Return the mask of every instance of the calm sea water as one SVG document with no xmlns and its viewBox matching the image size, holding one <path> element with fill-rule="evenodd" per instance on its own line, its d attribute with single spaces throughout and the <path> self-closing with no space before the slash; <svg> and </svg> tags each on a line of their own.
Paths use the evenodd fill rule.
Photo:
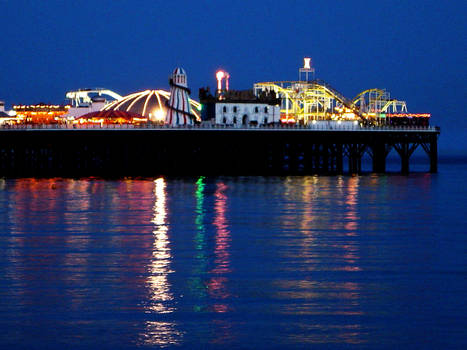
<svg viewBox="0 0 467 350">
<path fill-rule="evenodd" d="M 32 349 L 105 348 L 202 348 L 289 349 L 314 348 L 377 349 L 384 348 L 439 349 L 467 347 L 467 257 L 466 164 L 440 164 L 439 174 L 316 177 L 166 178 L 121 181 L 48 179 L 0 180 L 0 347 Z"/>
</svg>

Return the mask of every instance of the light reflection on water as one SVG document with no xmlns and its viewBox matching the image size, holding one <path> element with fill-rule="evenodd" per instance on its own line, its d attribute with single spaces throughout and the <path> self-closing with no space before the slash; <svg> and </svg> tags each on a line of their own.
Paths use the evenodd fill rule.
<svg viewBox="0 0 467 350">
<path fill-rule="evenodd" d="M 159 178 L 153 182 L 155 186 L 154 192 L 155 196 L 154 213 L 154 217 L 152 221 L 154 225 L 154 239 L 151 262 L 148 270 L 149 302 L 146 311 L 157 318 L 158 314 L 172 313 L 177 309 L 169 304 L 174 298 L 171 289 L 171 285 L 168 278 L 169 274 L 174 272 L 170 268 L 172 258 L 169 238 L 168 234 L 169 228 L 167 217 L 166 182 L 163 178 Z M 179 343 L 182 338 L 182 332 L 179 331 L 175 322 L 147 321 L 145 330 L 142 336 L 142 340 L 145 344 L 161 346 L 174 345 Z"/>
<path fill-rule="evenodd" d="M 431 240 L 442 228 L 434 218 L 439 194 L 431 177 L 423 175 L 416 178 L 375 176 L 356 177 L 215 178 L 104 181 L 100 180 L 25 179 L 0 181 L 0 263 L 1 273 L 0 308 L 2 312 L 0 346 L 34 347 L 37 343 L 51 345 L 59 336 L 62 347 L 74 346 L 77 340 L 87 348 L 105 346 L 173 347 L 204 347 L 299 348 L 313 345 L 378 348 L 380 343 L 414 345 L 404 334 L 409 331 L 416 335 L 420 323 L 424 330 L 440 332 L 440 327 L 431 316 L 442 286 L 439 273 L 433 275 L 441 255 Z M 442 344 L 442 339 L 431 334 L 432 344 Z M 450 307 L 451 314 L 460 315 L 462 308 Z M 445 247 L 449 252 L 456 251 L 457 245 Z"/>
<path fill-rule="evenodd" d="M 335 280 L 330 281 L 327 274 L 323 275 L 322 271 L 335 272 L 354 272 L 362 270 L 358 265 L 359 251 L 357 242 L 359 217 L 358 208 L 359 192 L 359 177 L 322 178 L 315 176 L 305 178 L 298 184 L 295 178 L 287 182 L 283 200 L 286 204 L 283 226 L 288 226 L 290 222 L 297 221 L 298 231 L 293 230 L 288 242 L 290 248 L 280 252 L 282 261 L 288 262 L 283 269 L 293 275 L 299 268 L 305 271 L 304 279 L 286 278 L 275 281 L 274 298 L 285 303 L 279 310 L 279 314 L 303 317 L 317 316 L 340 317 L 362 316 L 363 312 L 359 303 L 361 287 L 359 283 Z M 330 322 L 323 324 L 306 325 L 300 324 L 291 330 L 288 337 L 302 344 L 313 343 L 340 343 L 359 344 L 367 342 L 362 331 L 362 325 L 358 323 L 358 319 L 350 319 L 342 324 L 334 324 Z M 315 330 L 317 334 L 311 334 L 304 329 Z M 296 242 L 297 249 L 291 249 Z"/>
<path fill-rule="evenodd" d="M 230 234 L 228 227 L 226 216 L 227 208 L 227 197 L 225 193 L 227 186 L 221 182 L 216 184 L 216 191 L 214 195 L 215 200 L 214 207 L 215 216 L 214 221 L 215 230 L 214 267 L 211 272 L 212 277 L 207 287 L 212 298 L 216 300 L 222 300 L 229 297 L 229 292 L 226 285 L 228 280 L 226 276 L 230 272 L 229 249 Z M 217 312 L 227 312 L 229 309 L 227 305 L 222 303 L 214 304 L 214 310 Z"/>
</svg>

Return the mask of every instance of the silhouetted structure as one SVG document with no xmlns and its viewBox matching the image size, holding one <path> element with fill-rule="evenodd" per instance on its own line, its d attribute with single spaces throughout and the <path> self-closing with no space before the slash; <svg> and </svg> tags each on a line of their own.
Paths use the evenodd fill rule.
<svg viewBox="0 0 467 350">
<path fill-rule="evenodd" d="M 0 177 L 68 177 L 99 176 L 109 178 L 130 176 L 189 175 L 294 175 L 358 173 L 362 172 L 362 155 L 367 152 L 372 158 L 374 172 L 382 173 L 386 171 L 386 157 L 393 147 L 400 156 L 402 173 L 408 173 L 410 157 L 418 146 L 422 146 L 430 158 L 430 172 L 437 172 L 437 147 L 438 129 L 403 129 L 315 130 L 303 128 L 259 128 L 210 128 L 187 127 L 179 128 L 129 129 L 125 130 L 99 129 L 64 129 L 60 130 L 0 129 Z"/>
</svg>

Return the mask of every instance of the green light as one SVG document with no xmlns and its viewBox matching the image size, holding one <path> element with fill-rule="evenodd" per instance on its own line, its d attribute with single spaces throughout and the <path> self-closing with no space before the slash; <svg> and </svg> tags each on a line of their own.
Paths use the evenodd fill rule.
<svg viewBox="0 0 467 350">
<path fill-rule="evenodd" d="M 197 298 L 201 299 L 206 297 L 206 292 L 201 275 L 202 276 L 206 273 L 207 267 L 206 240 L 205 236 L 206 230 L 204 223 L 205 217 L 204 203 L 205 199 L 204 188 L 205 190 L 204 176 L 201 176 L 196 182 L 196 189 L 195 193 L 196 201 L 196 216 L 195 220 L 196 232 L 194 239 L 196 253 L 194 257 L 195 259 L 193 266 L 193 276 L 188 282 L 190 290 L 195 294 Z M 194 307 L 194 311 L 198 312 L 202 310 L 202 306 L 196 305 Z"/>
</svg>

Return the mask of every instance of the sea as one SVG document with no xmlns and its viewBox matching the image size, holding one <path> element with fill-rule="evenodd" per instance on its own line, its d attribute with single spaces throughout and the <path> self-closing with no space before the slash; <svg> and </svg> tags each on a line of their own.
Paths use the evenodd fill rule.
<svg viewBox="0 0 467 350">
<path fill-rule="evenodd" d="M 95 178 L 73 179 L 0 179 L 0 349 L 453 349 L 467 349 L 467 158 L 440 160 L 439 173 L 414 172 L 409 175 L 369 173 L 357 176 L 223 177 L 168 177 L 109 180 Z"/>
</svg>

